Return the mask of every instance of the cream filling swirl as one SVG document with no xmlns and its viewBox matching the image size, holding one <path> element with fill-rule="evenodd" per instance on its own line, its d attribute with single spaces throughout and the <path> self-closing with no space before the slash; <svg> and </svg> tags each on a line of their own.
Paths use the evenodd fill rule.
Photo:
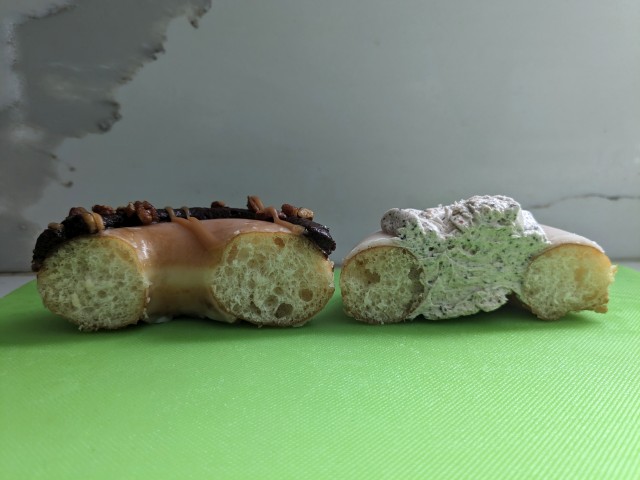
<svg viewBox="0 0 640 480">
<path fill-rule="evenodd" d="M 410 319 L 422 314 L 429 319 L 452 318 L 475 313 L 479 311 L 492 311 L 505 304 L 511 292 L 520 293 L 523 275 L 532 257 L 551 245 L 544 231 L 530 212 L 523 210 L 518 202 L 506 196 L 475 196 L 447 206 L 440 206 L 423 210 L 394 208 L 385 213 L 381 221 L 382 233 L 391 238 L 379 237 L 377 243 L 387 242 L 406 248 L 414 254 L 423 267 L 422 282 L 425 288 L 423 300 L 411 314 Z"/>
</svg>

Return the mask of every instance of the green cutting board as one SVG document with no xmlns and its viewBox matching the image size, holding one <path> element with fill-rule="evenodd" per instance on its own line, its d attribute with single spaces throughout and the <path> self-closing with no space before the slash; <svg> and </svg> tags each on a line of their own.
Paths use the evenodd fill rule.
<svg viewBox="0 0 640 480">
<path fill-rule="evenodd" d="M 304 327 L 285 329 L 259 328 L 245 324 L 231 325 L 196 319 L 179 319 L 167 324 L 135 326 L 118 332 L 83 333 L 42 308 L 33 282 L 0 300 L 0 477 L 4 479 L 163 479 L 452 478 L 640 479 L 640 272 L 621 267 L 611 293 L 609 314 L 579 313 L 549 324 L 513 308 L 443 322 L 416 321 L 398 325 L 372 326 L 357 323 L 344 315 L 338 291 L 325 310 Z"/>
</svg>

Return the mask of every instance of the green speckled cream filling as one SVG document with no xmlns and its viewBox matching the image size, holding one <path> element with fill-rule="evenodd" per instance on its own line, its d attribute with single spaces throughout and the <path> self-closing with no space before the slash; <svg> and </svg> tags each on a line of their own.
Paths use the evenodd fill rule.
<svg viewBox="0 0 640 480">
<path fill-rule="evenodd" d="M 479 311 L 492 311 L 505 304 L 510 293 L 520 293 L 523 275 L 532 256 L 544 250 L 549 244 L 544 232 L 529 212 L 523 210 L 515 200 L 502 196 L 476 196 L 467 200 L 422 211 L 413 209 L 392 209 L 383 216 L 381 223 L 383 232 L 398 237 L 402 246 L 411 251 L 419 260 L 424 268 L 423 281 L 425 289 L 424 299 L 411 314 L 410 319 L 422 314 L 429 319 L 444 319 L 473 314 Z"/>
</svg>

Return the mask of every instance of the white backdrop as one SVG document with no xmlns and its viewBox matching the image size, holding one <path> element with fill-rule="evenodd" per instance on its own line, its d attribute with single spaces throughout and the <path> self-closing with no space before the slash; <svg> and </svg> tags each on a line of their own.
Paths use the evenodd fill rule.
<svg viewBox="0 0 640 480">
<path fill-rule="evenodd" d="M 46 128 L 76 120 L 73 108 L 61 111 L 55 102 L 42 101 L 38 114 L 53 121 L 34 125 L 29 115 L 0 116 L 0 127 L 12 124 L 0 138 L 3 198 L 3 243 L 0 271 L 27 269 L 35 235 L 51 221 L 60 221 L 72 205 L 119 204 L 143 198 L 159 206 L 206 205 L 217 199 L 240 207 L 248 194 L 258 194 L 269 204 L 292 203 L 314 209 L 317 221 L 329 225 L 339 247 L 333 258 L 337 263 L 360 238 L 377 228 L 381 214 L 391 207 L 424 208 L 482 193 L 511 195 L 531 210 L 539 221 L 582 234 L 599 242 L 616 259 L 640 258 L 640 2 L 565 1 L 359 0 L 218 0 L 200 20 L 197 29 L 175 11 L 166 14 L 166 26 L 155 18 L 154 25 L 166 32 L 165 52 L 130 75 L 132 80 L 116 88 L 105 86 L 100 71 L 85 67 L 92 59 L 64 56 L 67 65 L 49 85 L 19 89 L 5 81 L 4 113 L 11 97 L 24 107 L 39 88 L 53 95 L 74 92 L 95 102 L 117 100 L 121 119 L 103 134 L 87 119 L 89 135 L 47 143 Z M 37 51 L 50 21 L 60 24 L 51 35 L 71 36 L 80 53 L 93 47 L 82 42 L 91 36 L 91 25 L 76 25 L 71 9 L 32 22 L 22 33 L 17 19 L 13 38 L 5 20 L 5 39 L 12 37 L 15 62 L 0 62 L 5 79 L 26 85 L 44 58 L 21 55 L 20 41 L 26 53 Z M 102 52 L 119 49 L 102 68 L 112 73 L 127 54 L 156 49 L 141 40 L 123 49 L 116 38 L 136 29 L 147 13 L 112 2 L 85 2 L 113 33 L 98 45 Z M 74 69 L 90 72 L 63 89 L 65 73 Z M 35 148 L 53 154 L 29 163 L 21 159 Z M 2 0 L 4 11 L 10 11 L 9 0 Z M 122 16 L 139 20 L 120 23 Z"/>
</svg>

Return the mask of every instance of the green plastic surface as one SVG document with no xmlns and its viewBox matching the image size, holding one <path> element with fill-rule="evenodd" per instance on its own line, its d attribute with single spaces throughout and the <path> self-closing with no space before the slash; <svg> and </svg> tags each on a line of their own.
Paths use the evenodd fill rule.
<svg viewBox="0 0 640 480">
<path fill-rule="evenodd" d="M 8 479 L 241 478 L 291 479 L 316 478 L 640 478 L 640 272 L 622 267 L 612 288 L 609 314 L 576 313 L 556 322 L 543 322 L 524 312 L 509 307 L 494 313 L 438 322 L 418 321 L 395 325 L 373 326 L 357 323 L 344 315 L 338 291 L 326 309 L 303 328 L 277 329 L 185 319 L 158 325 L 142 325 L 115 332 L 84 333 L 43 309 L 33 282 L 0 300 L 0 477 Z"/>
</svg>

